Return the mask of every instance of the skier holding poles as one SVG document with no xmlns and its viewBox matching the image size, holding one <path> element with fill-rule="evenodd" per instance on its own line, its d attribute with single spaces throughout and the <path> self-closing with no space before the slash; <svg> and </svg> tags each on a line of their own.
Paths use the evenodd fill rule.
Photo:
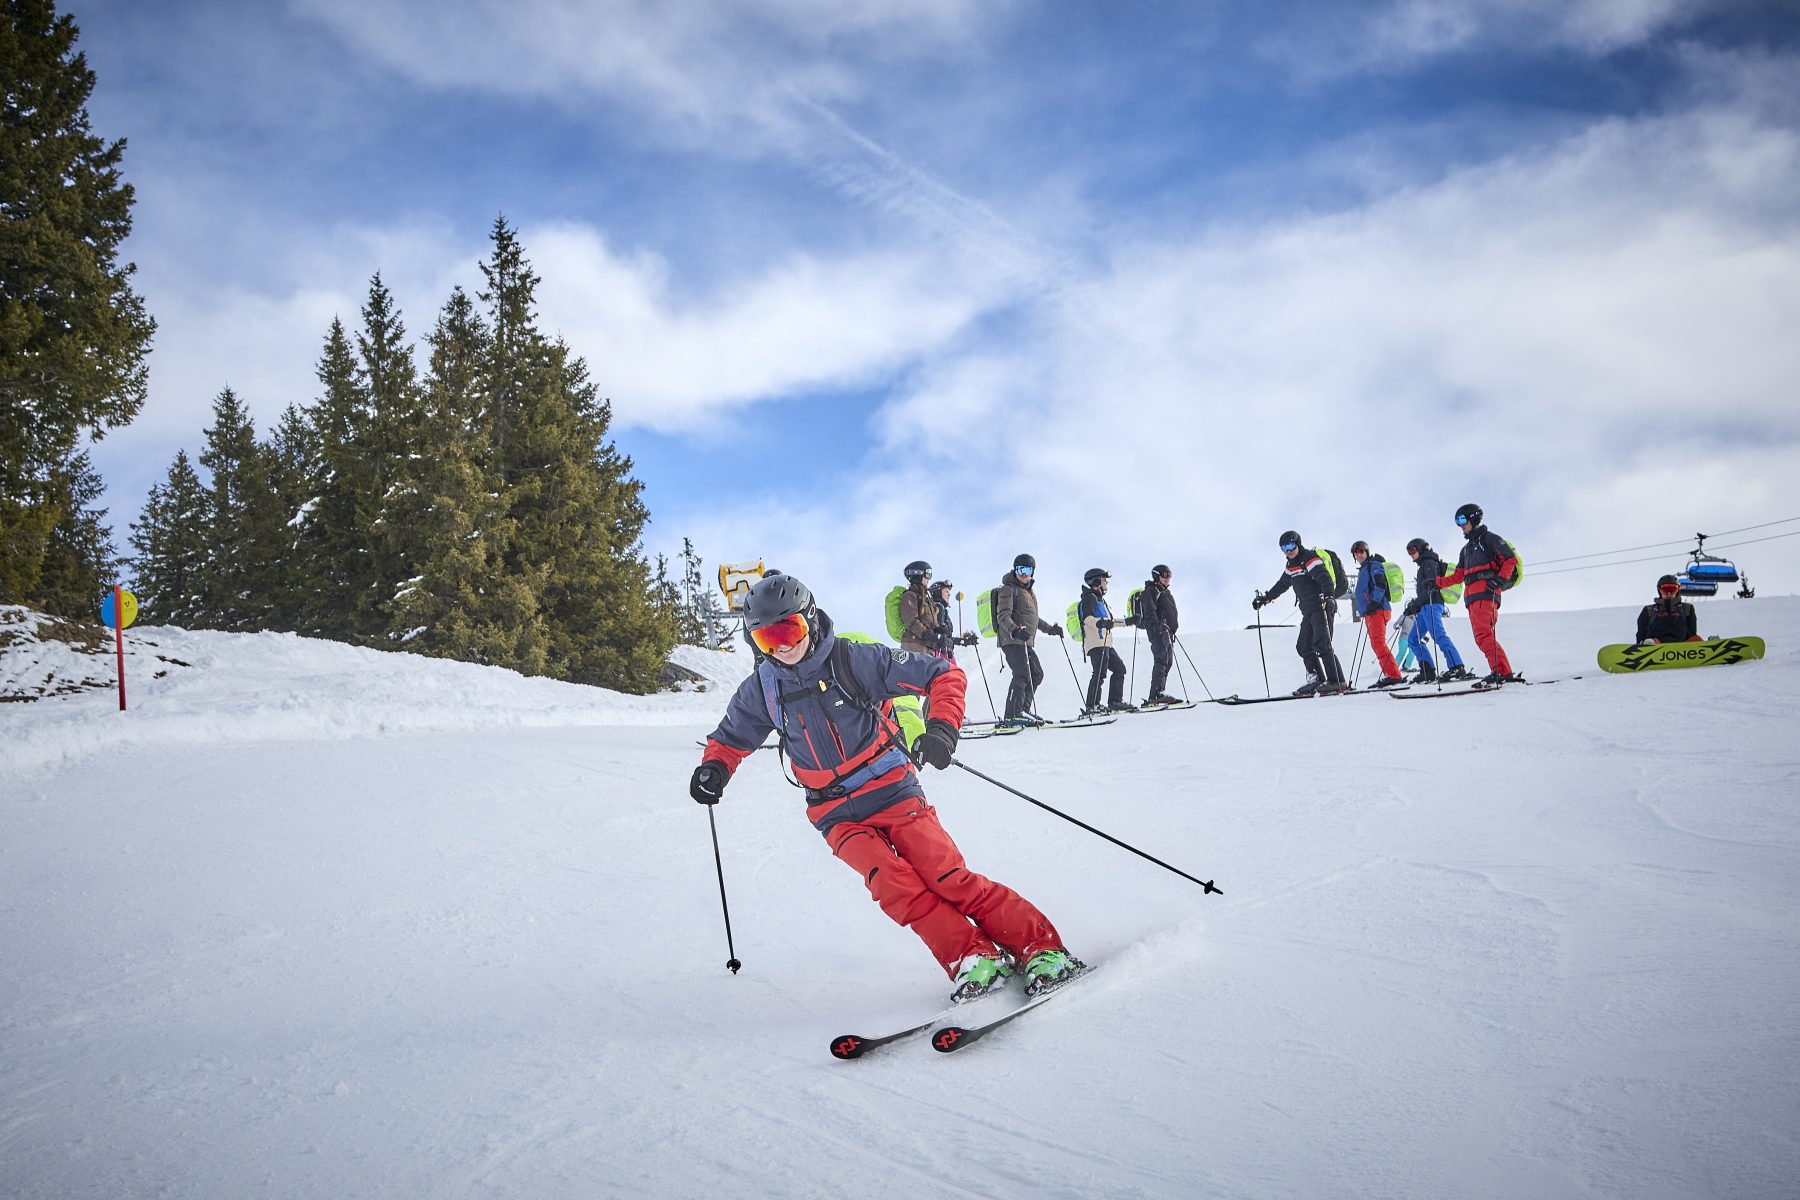
<svg viewBox="0 0 1800 1200">
<path fill-rule="evenodd" d="M 1078 609 L 1081 624 L 1084 652 L 1091 661 L 1091 675 L 1085 695 L 1084 717 L 1103 712 L 1133 712 L 1137 708 L 1124 699 L 1126 668 L 1114 645 L 1113 631 L 1115 619 L 1105 597 L 1110 574 L 1097 566 L 1086 572 Z M 1109 671 L 1111 675 L 1107 704 L 1103 707 L 1100 702 L 1102 685 Z"/>
<path fill-rule="evenodd" d="M 1381 555 L 1373 553 L 1365 541 L 1358 540 L 1351 547 L 1352 556 L 1359 566 L 1353 599 L 1354 607 L 1364 619 L 1368 643 L 1382 671 L 1382 678 L 1373 684 L 1373 688 L 1390 688 L 1404 683 L 1397 663 L 1387 644 L 1387 625 L 1392 613 L 1392 602 L 1389 592 L 1386 561 Z"/>
<path fill-rule="evenodd" d="M 737 766 L 776 731 L 779 757 L 791 763 L 793 784 L 805 790 L 807 815 L 834 854 L 855 870 L 885 914 L 918 934 L 954 984 L 953 1003 L 981 996 L 1022 966 L 1032 989 L 1051 986 L 1083 966 L 1068 954 L 1050 920 L 1016 892 L 969 870 L 924 793 L 916 767 L 927 763 L 940 770 L 950 767 L 962 716 L 966 677 L 956 665 L 931 655 L 839 640 L 808 589 L 791 576 L 767 576 L 752 587 L 744 603 L 745 624 L 756 655 L 756 668 L 734 693 L 690 780 L 690 796 L 701 805 L 716 805 Z M 930 717 L 911 758 L 900 748 L 888 709 L 892 697 L 924 694 Z"/>
<path fill-rule="evenodd" d="M 1419 670 L 1411 682 L 1420 683 L 1473 679 L 1444 628 L 1445 597 L 1437 582 L 1444 569 L 1441 559 L 1423 538 L 1413 538 L 1405 548 L 1417 567 L 1416 594 L 1406 605 L 1404 614 L 1414 620 L 1408 634 L 1408 644 L 1412 650 Z M 1427 638 L 1444 652 L 1446 667 L 1440 677 L 1427 642 Z"/>
<path fill-rule="evenodd" d="M 1463 602 L 1471 622 L 1477 647 L 1482 651 L 1490 667 L 1490 673 L 1482 680 L 1489 685 L 1521 681 L 1523 677 L 1515 673 L 1504 649 L 1497 640 L 1496 629 L 1502 591 L 1512 584 L 1518 561 L 1505 539 L 1492 533 L 1483 522 L 1483 512 L 1479 505 L 1467 502 L 1456 510 L 1455 519 L 1465 538 L 1456 569 L 1437 580 L 1439 585 L 1464 584 Z"/>
<path fill-rule="evenodd" d="M 1179 625 L 1178 609 L 1170 588 L 1172 573 L 1169 566 L 1161 563 L 1154 565 L 1139 597 L 1138 624 L 1150 640 L 1153 663 L 1146 706 L 1179 703 L 1178 698 L 1168 694 L 1166 689 L 1169 673 L 1174 663 L 1174 644 Z"/>
<path fill-rule="evenodd" d="M 1041 619 L 1033 584 L 1035 573 L 1035 557 L 1022 553 L 1015 557 L 1012 569 L 1002 580 L 992 603 L 992 619 L 998 642 L 1013 677 L 1006 697 L 1004 722 L 1043 722 L 1034 712 L 1036 690 L 1044 680 L 1044 670 L 1033 648 L 1039 631 L 1059 638 L 1065 636 L 1062 626 Z"/>
<path fill-rule="evenodd" d="M 1259 610 L 1292 587 L 1302 616 L 1296 650 L 1308 669 L 1310 679 L 1292 694 L 1299 696 L 1336 694 L 1347 690 L 1331 642 L 1331 627 L 1327 601 L 1333 590 L 1330 571 L 1317 551 L 1303 547 L 1299 533 L 1290 530 L 1282 533 L 1279 544 L 1287 560 L 1284 573 L 1266 593 L 1258 593 L 1252 607 Z"/>
</svg>

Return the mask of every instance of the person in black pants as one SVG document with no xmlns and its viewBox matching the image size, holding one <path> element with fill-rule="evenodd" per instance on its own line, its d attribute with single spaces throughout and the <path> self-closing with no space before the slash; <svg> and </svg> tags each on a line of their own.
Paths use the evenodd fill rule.
<svg viewBox="0 0 1800 1200">
<path fill-rule="evenodd" d="M 1174 642 L 1179 622 L 1177 606 L 1169 586 L 1172 578 L 1171 568 L 1164 563 L 1153 567 L 1138 600 L 1137 625 L 1148 635 L 1152 656 L 1152 668 L 1149 693 L 1145 704 L 1179 703 L 1179 699 L 1166 692 L 1167 679 L 1174 662 Z"/>
<path fill-rule="evenodd" d="M 1666 574 L 1658 580 L 1658 600 L 1644 607 L 1639 616 L 1634 644 L 1699 641 L 1696 611 L 1693 605 L 1680 599 L 1680 584 L 1675 576 Z"/>
<path fill-rule="evenodd" d="M 1334 694 L 1347 690 L 1331 642 L 1331 626 L 1325 602 L 1333 590 L 1330 571 L 1317 551 L 1303 547 L 1299 533 L 1289 530 L 1281 535 L 1279 543 L 1287 560 L 1285 571 L 1269 591 L 1253 599 L 1253 608 L 1259 609 L 1292 587 L 1302 616 L 1296 649 L 1309 671 L 1309 680 L 1295 691 L 1294 695 Z"/>
</svg>

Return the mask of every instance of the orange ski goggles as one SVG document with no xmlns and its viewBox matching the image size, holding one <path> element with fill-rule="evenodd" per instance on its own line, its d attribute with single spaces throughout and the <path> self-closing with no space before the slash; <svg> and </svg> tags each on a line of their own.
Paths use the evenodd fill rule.
<svg viewBox="0 0 1800 1200">
<path fill-rule="evenodd" d="M 804 643 L 811 633 L 810 626 L 803 613 L 794 613 L 777 621 L 750 631 L 751 640 L 764 654 L 773 654 Z"/>
</svg>

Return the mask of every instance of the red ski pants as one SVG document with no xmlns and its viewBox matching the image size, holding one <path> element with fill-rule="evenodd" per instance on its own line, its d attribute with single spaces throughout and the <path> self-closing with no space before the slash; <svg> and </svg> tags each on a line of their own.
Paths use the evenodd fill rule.
<svg viewBox="0 0 1800 1200">
<path fill-rule="evenodd" d="M 1475 600 L 1467 606 L 1475 643 L 1484 655 L 1492 672 L 1509 676 L 1514 672 L 1505 652 L 1499 643 L 1495 632 L 1499 605 L 1494 600 Z"/>
<path fill-rule="evenodd" d="M 1370 610 L 1364 618 L 1368 639 L 1385 678 L 1397 678 L 1401 673 L 1393 654 L 1387 644 L 1387 629 L 1392 609 Z"/>
<path fill-rule="evenodd" d="M 935 810 L 922 798 L 912 798 L 859 822 L 846 822 L 832 827 L 825 835 L 832 852 L 861 875 L 873 899 L 892 920 L 913 929 L 949 975 L 966 955 L 996 955 L 999 947 L 1023 962 L 1039 951 L 1061 947 L 1061 939 L 1044 914 L 1013 890 L 970 871 L 957 847 L 939 822 Z"/>
</svg>

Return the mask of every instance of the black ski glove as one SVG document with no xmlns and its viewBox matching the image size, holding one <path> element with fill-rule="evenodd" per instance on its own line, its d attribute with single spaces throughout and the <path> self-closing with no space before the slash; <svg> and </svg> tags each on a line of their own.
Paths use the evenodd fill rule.
<svg viewBox="0 0 1800 1200">
<path fill-rule="evenodd" d="M 1027 641 L 1032 631 L 1027 627 L 1023 626 L 1019 626 L 1014 628 L 1012 636 L 1019 641 Z"/>
<path fill-rule="evenodd" d="M 1113 629 L 1115 625 L 1115 621 L 1110 618 L 1097 619 L 1097 628 L 1103 631 L 1109 631 Z"/>
<path fill-rule="evenodd" d="M 1415 597 L 1408 602 L 1403 611 L 1403 615 L 1409 617 L 1416 617 L 1419 613 L 1421 609 L 1421 603 L 1419 599 Z"/>
<path fill-rule="evenodd" d="M 914 743 L 913 752 L 915 762 L 921 765 L 928 764 L 940 770 L 947 769 L 951 764 L 952 758 L 958 739 L 958 731 L 942 718 L 933 718 L 927 722 L 927 728 Z"/>
<path fill-rule="evenodd" d="M 977 633 L 973 632 L 967 632 L 958 639 L 959 643 L 963 645 L 972 647 L 978 645 L 979 637 Z"/>
<path fill-rule="evenodd" d="M 706 805 L 716 805 L 720 800 L 730 774 L 725 767 L 715 760 L 706 760 L 696 768 L 690 779 L 690 795 L 696 802 Z"/>
<path fill-rule="evenodd" d="M 1049 629 L 1050 633 L 1059 638 L 1066 637 L 1064 628 L 1059 625 L 1052 625 Z"/>
<path fill-rule="evenodd" d="M 1258 593 L 1254 598 L 1252 604 L 1253 610 L 1259 610 L 1266 602 L 1266 598 Z"/>
</svg>

